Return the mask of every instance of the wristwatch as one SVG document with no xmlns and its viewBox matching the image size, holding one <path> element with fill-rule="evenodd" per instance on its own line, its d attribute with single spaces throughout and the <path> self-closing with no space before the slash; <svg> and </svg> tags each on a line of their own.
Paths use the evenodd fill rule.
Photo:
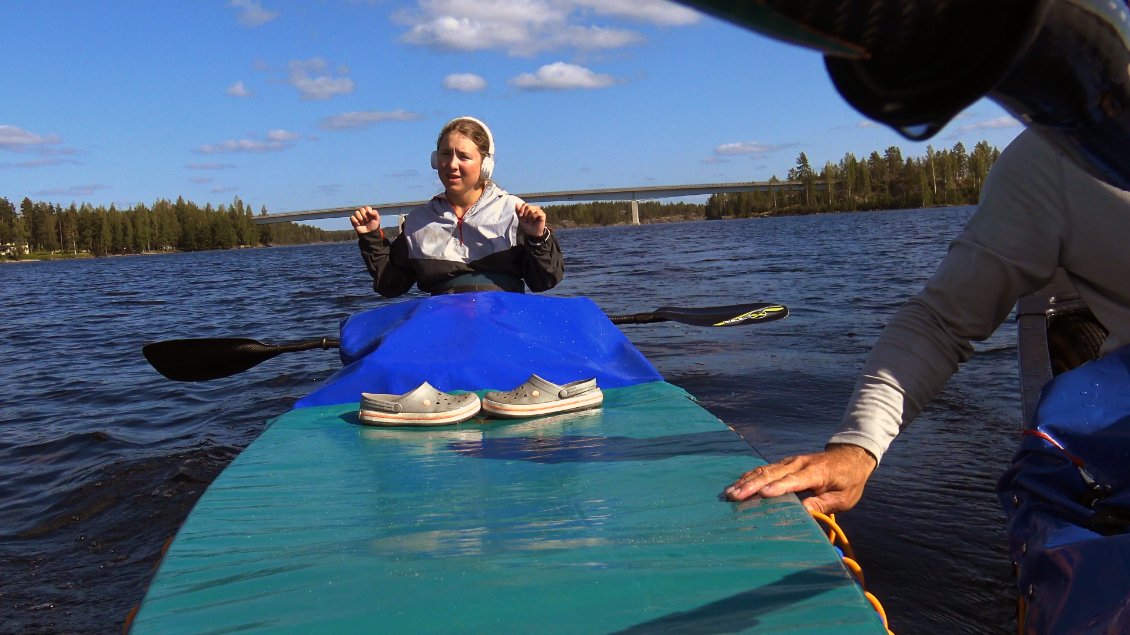
<svg viewBox="0 0 1130 635">
<path fill-rule="evenodd" d="M 534 246 L 539 246 L 544 245 L 549 238 L 551 234 L 549 227 L 546 227 L 544 232 L 539 238 L 534 238 L 527 236 L 527 243 Z"/>
</svg>

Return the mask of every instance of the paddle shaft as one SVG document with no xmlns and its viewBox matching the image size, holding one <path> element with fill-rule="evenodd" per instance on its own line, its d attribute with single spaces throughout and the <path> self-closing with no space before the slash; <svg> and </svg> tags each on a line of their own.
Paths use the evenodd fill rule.
<svg viewBox="0 0 1130 635">
<path fill-rule="evenodd" d="M 651 312 L 608 317 L 613 324 L 645 324 L 672 321 L 695 326 L 712 327 L 721 327 L 745 325 L 782 319 L 788 315 L 788 308 L 779 304 L 760 303 L 698 308 L 663 307 Z"/>
<path fill-rule="evenodd" d="M 231 376 L 249 369 L 280 354 L 320 348 L 325 349 L 340 347 L 340 339 L 326 337 L 285 344 L 268 344 L 245 338 L 209 338 L 169 340 L 147 344 L 142 349 L 147 360 L 161 374 L 174 381 L 203 381 Z M 782 319 L 788 315 L 788 309 L 782 305 L 762 303 L 696 308 L 663 307 L 651 312 L 608 317 L 613 324 L 643 324 L 670 321 L 696 326 L 713 327 L 736 326 Z"/>
</svg>

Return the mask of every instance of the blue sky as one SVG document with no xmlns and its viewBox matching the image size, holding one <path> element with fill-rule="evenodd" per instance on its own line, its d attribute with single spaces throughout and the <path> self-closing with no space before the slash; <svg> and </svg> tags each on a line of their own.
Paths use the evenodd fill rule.
<svg viewBox="0 0 1130 635">
<path fill-rule="evenodd" d="M 817 168 L 850 152 L 862 157 L 895 144 L 907 155 L 986 140 L 1001 149 L 1023 129 L 997 105 L 982 99 L 926 143 L 911 142 L 859 115 L 835 92 L 818 53 L 766 38 L 672 3 L 643 0 L 213 0 L 120 1 L 4 0 L 0 12 L 7 27 L 0 41 L 0 64 L 7 88 L 0 114 L 0 195 L 18 205 L 24 197 L 56 203 L 129 206 L 182 196 L 198 203 L 228 204 L 237 196 L 258 211 L 280 212 L 426 199 L 442 189 L 428 161 L 438 130 L 449 118 L 468 114 L 488 122 L 497 140 L 495 180 L 512 192 L 760 180 L 784 176 L 802 151 Z M 349 227 L 345 220 L 318 223 L 330 228 Z"/>
</svg>

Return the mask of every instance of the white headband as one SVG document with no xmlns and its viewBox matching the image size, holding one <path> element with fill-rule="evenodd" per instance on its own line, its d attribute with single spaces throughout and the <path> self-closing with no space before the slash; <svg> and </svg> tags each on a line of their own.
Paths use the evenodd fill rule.
<svg viewBox="0 0 1130 635">
<path fill-rule="evenodd" d="M 453 123 L 462 120 L 470 121 L 480 126 L 486 134 L 488 141 L 488 150 L 487 155 L 483 157 L 482 167 L 481 170 L 484 178 L 489 178 L 493 171 L 494 164 L 495 146 L 493 136 L 488 126 L 480 120 L 470 116 L 461 116 L 447 122 L 441 130 L 446 128 Z M 431 155 L 431 166 L 434 170 L 439 168 L 439 160 L 437 151 L 433 151 Z"/>
</svg>

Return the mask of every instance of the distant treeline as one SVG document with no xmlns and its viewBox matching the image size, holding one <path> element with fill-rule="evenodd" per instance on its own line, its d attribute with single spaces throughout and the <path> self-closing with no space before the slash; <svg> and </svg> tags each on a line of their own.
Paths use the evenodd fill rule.
<svg viewBox="0 0 1130 635">
<path fill-rule="evenodd" d="M 292 223 L 254 225 L 251 209 L 236 197 L 231 205 L 214 208 L 209 204 L 203 207 L 179 197 L 176 202 L 160 199 L 151 206 L 139 205 L 121 211 L 112 205 L 108 208 L 72 204 L 66 208 L 56 204 L 37 202 L 24 198 L 17 210 L 7 198 L 0 198 L 0 246 L 14 257 L 24 244 L 30 252 L 56 252 L 87 253 L 97 256 L 165 251 L 194 251 L 268 245 L 281 245 L 350 240 L 354 234 L 351 230 L 331 231 Z"/>
<path fill-rule="evenodd" d="M 999 157 L 999 151 L 982 140 L 969 153 L 959 141 L 949 150 L 936 151 L 928 146 L 926 156 L 904 158 L 899 147 L 891 146 L 882 155 L 873 151 L 865 161 L 848 152 L 838 163 L 826 162 L 820 171 L 814 169 L 802 151 L 785 178 L 790 187 L 766 191 L 711 195 L 705 204 L 642 202 L 638 204 L 641 222 L 672 220 L 715 219 L 975 204 L 991 164 Z M 160 200 L 150 206 L 140 205 L 125 210 L 72 204 L 68 207 L 23 199 L 18 211 L 6 198 L 0 198 L 0 253 L 14 254 L 24 244 L 33 252 L 89 253 L 97 256 L 179 250 L 186 251 L 353 240 L 352 230 L 329 231 L 293 223 L 253 224 L 252 210 L 237 198 L 229 205 L 201 207 L 193 202 Z M 546 207 L 549 224 L 556 226 L 609 225 L 631 222 L 629 202 L 596 202 Z M 785 183 L 773 176 L 769 183 Z"/>
<path fill-rule="evenodd" d="M 706 204 L 663 204 L 652 201 L 638 203 L 641 223 L 669 220 L 741 218 L 747 217 L 927 207 L 975 204 L 989 169 L 1001 153 L 984 140 L 975 145 L 971 154 L 959 141 L 951 149 L 938 151 L 928 146 L 926 156 L 904 158 L 899 147 L 891 146 L 881 156 L 876 150 L 865 161 L 848 152 L 838 163 L 826 162 L 820 171 L 814 170 L 806 154 L 801 152 L 783 182 L 774 175 L 769 183 L 793 184 L 789 189 L 711 195 Z M 549 223 L 559 225 L 606 225 L 630 222 L 630 202 L 597 202 L 546 207 Z"/>
</svg>

